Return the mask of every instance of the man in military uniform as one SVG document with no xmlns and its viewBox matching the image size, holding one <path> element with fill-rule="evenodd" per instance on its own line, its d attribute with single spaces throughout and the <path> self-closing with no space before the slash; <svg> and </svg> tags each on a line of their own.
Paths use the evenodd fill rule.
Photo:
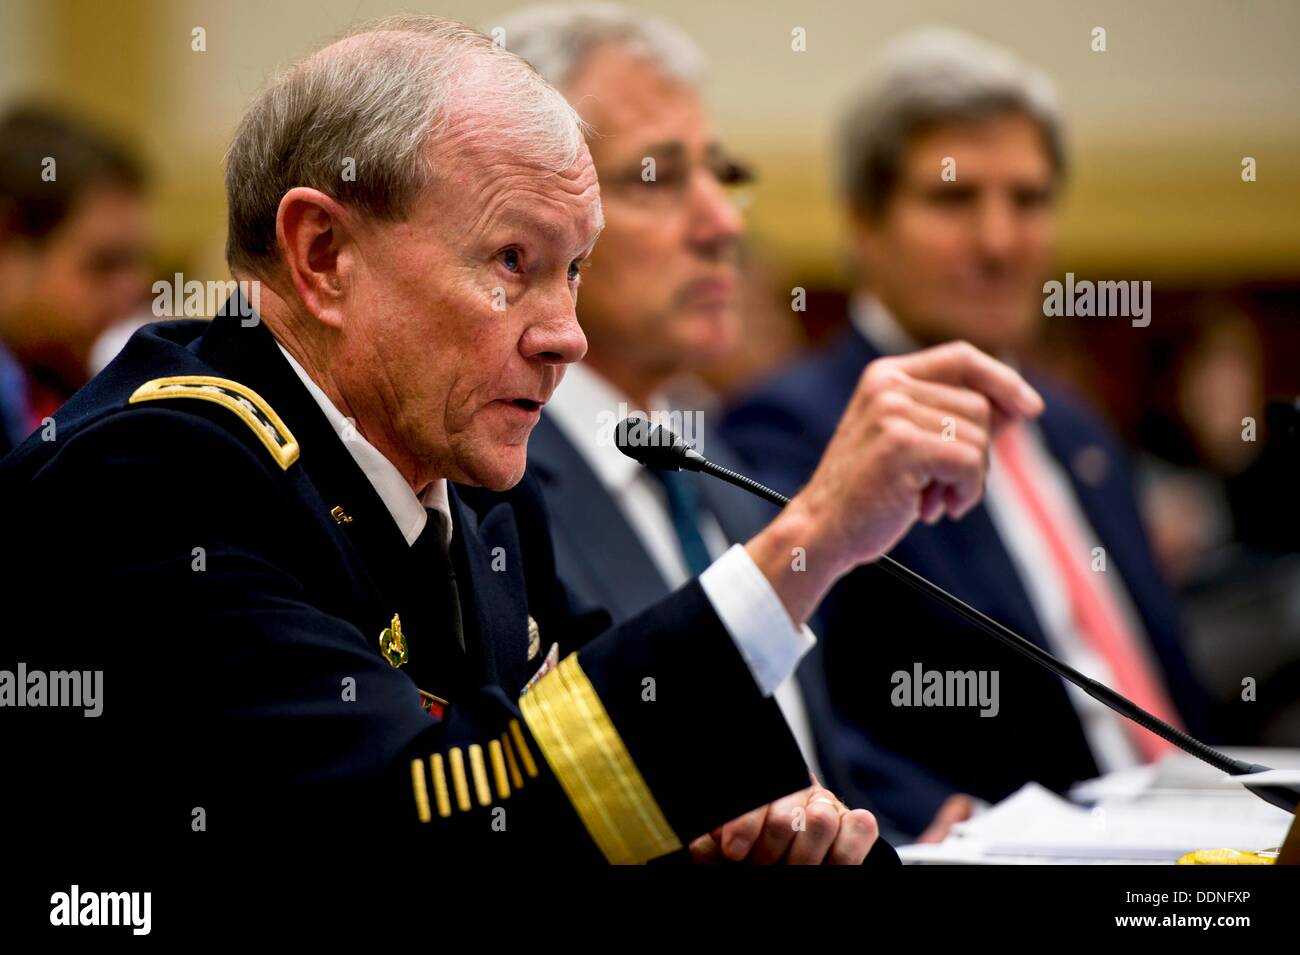
<svg viewBox="0 0 1300 955">
<path fill-rule="evenodd" d="M 602 227 L 597 181 L 573 110 L 522 61 L 459 23 L 410 17 L 379 24 L 330 46 L 274 79 L 245 115 L 228 154 L 229 265 L 248 290 L 211 323 L 174 321 L 143 328 L 113 363 L 2 464 L 10 555 L 21 560 L 3 658 L 30 671 L 103 671 L 102 716 L 45 712 L 30 693 L 11 762 L 25 782 L 15 790 L 31 832 L 86 843 L 114 837 L 188 852 L 271 837 L 395 846 L 436 863 L 561 852 L 566 861 L 642 862 L 658 858 L 762 805 L 806 789 L 804 804 L 771 813 L 749 840 L 787 839 L 786 861 L 861 862 L 875 839 L 874 819 L 815 787 L 771 695 L 812 641 L 802 623 L 838 576 L 885 551 L 918 517 L 960 516 L 978 500 L 989 433 L 998 423 L 1039 410 L 1038 398 L 1014 372 L 966 346 L 949 346 L 872 367 L 817 475 L 773 523 L 668 598 L 614 629 L 603 612 L 579 606 L 556 576 L 542 499 L 524 474 L 528 436 L 564 369 L 586 349 L 573 309 L 581 268 Z M 956 420 L 958 441 L 941 440 L 941 414 Z"/>
</svg>

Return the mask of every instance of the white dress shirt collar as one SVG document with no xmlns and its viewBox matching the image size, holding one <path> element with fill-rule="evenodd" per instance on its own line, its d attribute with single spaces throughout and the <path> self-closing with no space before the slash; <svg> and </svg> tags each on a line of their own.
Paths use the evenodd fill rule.
<svg viewBox="0 0 1300 955">
<path fill-rule="evenodd" d="M 664 490 L 646 468 L 620 452 L 612 441 L 615 425 L 629 414 L 655 415 L 673 410 L 665 396 L 651 396 L 651 409 L 628 408 L 627 397 L 594 370 L 577 363 L 569 367 L 563 382 L 546 405 L 546 413 L 589 465 L 622 514 L 670 590 L 685 584 L 692 577 L 681 551 Z M 807 762 L 816 770 L 815 749 L 809 718 L 793 671 L 817 639 L 806 626 L 795 629 L 776 592 L 739 542 L 731 546 L 713 514 L 700 514 L 699 530 L 715 562 L 698 577 L 701 586 L 737 646 L 762 693 L 776 699 Z"/>
<path fill-rule="evenodd" d="M 408 544 L 413 545 L 429 519 L 425 508 L 434 508 L 445 516 L 446 543 L 450 543 L 452 528 L 447 482 L 444 478 L 434 482 L 422 496 L 417 496 L 400 472 L 388 459 L 362 436 L 351 420 L 345 418 L 319 386 L 314 382 L 295 358 L 277 342 L 281 352 L 323 412 L 330 424 L 389 512 Z"/>
<path fill-rule="evenodd" d="M 856 330 L 884 355 L 899 355 L 918 350 L 922 346 L 902 326 L 878 298 L 868 292 L 857 292 L 850 302 L 850 318 Z"/>
<path fill-rule="evenodd" d="M 603 486 L 617 493 L 626 489 L 644 471 L 641 464 L 619 451 L 613 442 L 614 428 L 620 420 L 632 414 L 650 415 L 670 409 L 666 399 L 653 398 L 651 409 L 630 408 L 627 400 L 617 388 L 596 372 L 578 362 L 569 366 L 563 380 L 545 406 L 552 419 L 593 470 Z"/>
</svg>

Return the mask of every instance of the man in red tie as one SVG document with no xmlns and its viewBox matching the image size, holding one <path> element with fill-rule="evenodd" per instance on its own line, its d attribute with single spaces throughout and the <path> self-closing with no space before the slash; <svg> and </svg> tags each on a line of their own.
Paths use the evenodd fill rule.
<svg viewBox="0 0 1300 955">
<path fill-rule="evenodd" d="M 804 482 L 864 366 L 875 358 L 957 339 L 1012 360 L 1034 334 L 1043 313 L 1043 285 L 1052 257 L 1057 198 L 1066 160 L 1050 82 L 1002 51 L 950 31 L 926 31 L 899 42 L 886 55 L 881 75 L 845 121 L 840 180 L 851 217 L 859 277 L 846 330 L 830 347 L 753 390 L 729 415 L 723 434 L 765 482 L 789 493 Z M 978 633 L 951 614 L 871 569 L 844 580 L 824 608 L 825 656 L 832 697 L 843 726 L 836 747 L 847 763 L 846 778 L 827 781 L 835 790 L 872 808 L 883 823 L 924 841 L 939 840 L 983 801 L 998 801 L 1032 779 L 1059 790 L 1082 778 L 1156 759 L 1169 745 Z M 1204 700 L 1180 644 L 1176 610 L 1143 534 L 1122 450 L 1094 414 L 1058 386 L 1035 380 L 1048 405 L 1040 421 L 1005 430 L 994 446 L 984 503 L 960 522 L 929 521 L 910 532 L 891 555 L 1167 721 L 1204 733 Z M 984 713 L 937 696 L 935 706 L 900 708 L 890 678 L 916 669 L 946 675 L 997 671 L 1000 700 Z M 869 628 L 879 635 L 868 643 L 852 638 Z"/>
</svg>

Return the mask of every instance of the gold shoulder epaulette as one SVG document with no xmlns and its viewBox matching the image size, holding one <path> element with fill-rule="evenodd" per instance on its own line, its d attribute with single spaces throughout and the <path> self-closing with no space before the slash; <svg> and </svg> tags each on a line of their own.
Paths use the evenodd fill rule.
<svg viewBox="0 0 1300 955">
<path fill-rule="evenodd" d="M 276 413 L 256 392 L 233 380 L 207 376 L 171 376 L 151 380 L 137 388 L 130 397 L 129 405 L 146 401 L 177 398 L 190 398 L 214 402 L 235 413 L 245 424 L 249 426 L 283 469 L 287 469 L 299 457 L 299 447 L 293 436 Z"/>
</svg>

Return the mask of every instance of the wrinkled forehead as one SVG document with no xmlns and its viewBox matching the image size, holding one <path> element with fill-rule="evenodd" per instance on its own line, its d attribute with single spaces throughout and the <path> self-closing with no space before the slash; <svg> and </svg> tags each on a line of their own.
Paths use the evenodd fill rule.
<svg viewBox="0 0 1300 955">
<path fill-rule="evenodd" d="M 552 156 L 539 156 L 529 148 L 527 131 L 505 127 L 488 117 L 461 118 L 429 147 L 433 181 L 431 191 L 446 212 L 454 209 L 456 227 L 470 234 L 505 225 L 525 224 L 546 238 L 584 246 L 593 241 L 604 225 L 596 170 L 585 142 L 580 139 L 572 162 L 559 169 Z"/>
<path fill-rule="evenodd" d="M 708 111 L 699 90 L 691 84 L 672 75 L 651 60 L 625 48 L 609 44 L 590 55 L 578 73 L 565 86 L 565 93 L 585 121 L 589 122 L 596 133 L 592 143 L 595 160 L 602 166 L 611 159 L 618 161 L 650 144 L 671 141 L 711 141 L 713 130 Z"/>
</svg>

